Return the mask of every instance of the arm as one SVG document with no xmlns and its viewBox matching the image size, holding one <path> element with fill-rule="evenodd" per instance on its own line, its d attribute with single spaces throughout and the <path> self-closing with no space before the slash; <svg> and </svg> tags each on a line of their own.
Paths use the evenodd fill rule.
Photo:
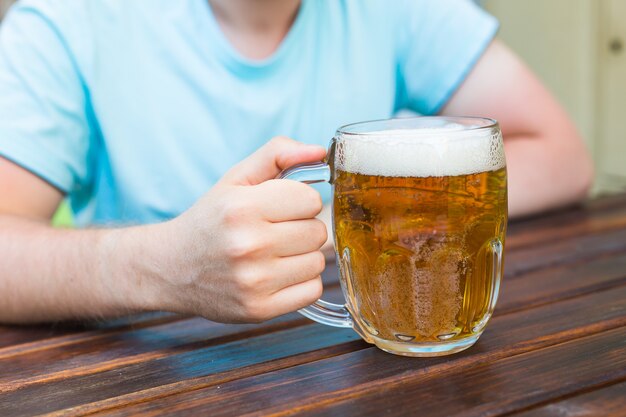
<svg viewBox="0 0 626 417">
<path fill-rule="evenodd" d="M 575 127 L 562 108 L 534 75 L 511 50 L 499 41 L 494 41 L 458 90 L 441 112 L 447 115 L 470 115 L 490 117 L 499 121 L 503 132 L 509 179 L 509 208 L 511 217 L 518 217 L 573 203 L 585 197 L 593 181 L 593 169 L 591 159 Z"/>
<path fill-rule="evenodd" d="M 134 287 L 134 275 L 129 273 L 115 278 L 104 272 L 103 265 L 110 265 L 115 260 L 140 255 L 131 248 L 134 253 L 126 253 L 122 250 L 115 259 L 102 258 L 102 244 L 111 232 L 104 230 L 55 230 L 47 225 L 63 197 L 61 192 L 30 172 L 0 157 L 0 193 L 3 197 L 0 204 L 0 322 L 24 322 L 43 321 L 86 316 L 97 317 L 115 315 L 127 311 L 140 310 L 145 300 Z"/>
<path fill-rule="evenodd" d="M 96 295 L 102 296 L 103 292 L 95 278 L 89 283 L 95 291 L 85 291 L 87 286 L 81 279 L 76 279 L 82 274 L 88 274 L 93 277 L 97 263 L 92 255 L 99 232 L 78 232 L 54 230 L 47 225 L 63 196 L 61 192 L 38 177 L 5 159 L 0 158 L 0 195 L 4 196 L 0 202 L 0 295 L 0 321 L 32 321 L 72 316 L 73 312 L 90 312 L 93 316 L 105 313 L 101 300 L 94 300 Z"/>
<path fill-rule="evenodd" d="M 223 179 L 190 209 L 177 218 L 161 224 L 117 229 L 85 230 L 58 230 L 47 225 L 63 194 L 43 180 L 0 157 L 0 278 L 0 322 L 24 323 L 83 317 L 108 317 L 136 311 L 164 310 L 201 315 L 212 320 L 230 322 L 249 322 L 260 321 L 304 307 L 318 298 L 322 291 L 320 274 L 324 267 L 324 258 L 319 249 L 326 240 L 326 227 L 315 218 L 322 206 L 319 195 L 307 186 L 290 180 L 271 180 L 284 168 L 300 163 L 321 160 L 324 155 L 324 148 L 302 145 L 282 138 L 271 142 L 227 173 Z"/>
</svg>

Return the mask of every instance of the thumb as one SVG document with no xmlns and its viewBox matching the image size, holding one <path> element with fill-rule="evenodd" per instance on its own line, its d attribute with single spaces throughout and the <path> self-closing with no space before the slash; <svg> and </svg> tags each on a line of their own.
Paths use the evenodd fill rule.
<svg viewBox="0 0 626 417">
<path fill-rule="evenodd" d="M 274 178 L 282 171 L 297 164 L 320 161 L 324 158 L 326 151 L 323 147 L 316 145 L 307 145 L 285 137 L 275 137 L 251 155 L 230 169 L 222 178 L 219 182 L 234 185 L 256 185 Z"/>
</svg>

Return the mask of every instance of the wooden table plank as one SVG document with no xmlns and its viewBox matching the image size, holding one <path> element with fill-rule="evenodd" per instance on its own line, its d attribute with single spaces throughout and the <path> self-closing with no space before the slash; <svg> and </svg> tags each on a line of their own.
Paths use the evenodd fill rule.
<svg viewBox="0 0 626 417">
<path fill-rule="evenodd" d="M 478 344 L 466 352 L 448 357 L 424 359 L 409 359 L 387 354 L 373 347 L 335 357 L 248 378 L 241 378 L 228 383 L 216 383 L 206 388 L 183 393 L 122 409 L 121 415 L 138 415 L 162 409 L 177 410 L 178 404 L 201 405 L 203 413 L 215 403 L 218 410 L 224 407 L 232 413 L 234 409 L 228 405 L 232 400 L 241 413 L 255 410 L 258 404 L 254 402 L 245 407 L 246 398 L 265 392 L 272 392 L 264 402 L 268 407 L 283 404 L 287 409 L 303 400 L 302 393 L 306 393 L 307 401 L 315 405 L 316 398 L 344 390 L 353 391 L 364 389 L 382 379 L 431 372 L 442 372 L 449 368 L 461 368 L 485 361 L 490 361 L 575 339 L 587 334 L 592 334 L 626 325 L 626 286 L 616 289 L 548 305 L 518 313 L 494 318 Z M 97 410 L 126 403 L 122 401 L 95 404 L 78 407 L 75 411 Z"/>
<path fill-rule="evenodd" d="M 611 254 L 624 252 L 626 248 L 626 228 L 589 235 L 578 236 L 556 242 L 551 242 L 547 244 L 539 244 L 526 248 L 508 251 L 505 256 L 505 277 L 510 279 L 533 271 L 548 267 L 568 264 L 591 260 Z"/>
<path fill-rule="evenodd" d="M 21 344 L 34 344 L 39 341 L 45 340 L 50 343 L 65 343 L 65 341 L 81 338 L 97 337 L 108 332 L 119 332 L 131 329 L 156 325 L 181 319 L 185 317 L 168 313 L 156 312 L 129 316 L 103 321 L 92 320 L 81 322 L 68 322 L 38 325 L 26 325 L 22 326 L 12 325 L 0 325 L 0 351 L 8 347 L 13 348 Z"/>
<path fill-rule="evenodd" d="M 505 314 L 515 311 L 529 308 L 538 305 L 556 301 L 626 284 L 626 253 L 621 253 L 612 256 L 608 256 L 590 261 L 558 266 L 534 271 L 512 279 L 503 279 L 501 289 L 502 293 L 497 305 L 495 314 Z"/>
<path fill-rule="evenodd" d="M 622 417 L 626 416 L 626 382 L 620 383 L 608 386 L 589 392 L 559 401 L 550 403 L 524 412 L 512 414 L 512 417 L 593 417 L 601 416 L 604 417 Z"/>
<path fill-rule="evenodd" d="M 344 361 L 342 357 L 330 359 L 334 369 L 323 366 L 315 379 L 306 378 L 307 374 L 292 371 L 290 375 L 269 374 L 263 377 L 264 381 L 237 381 L 186 395 L 152 402 L 125 409 L 114 410 L 96 415 L 121 416 L 154 416 L 165 408 L 178 416 L 210 415 L 214 417 L 236 415 L 290 415 L 297 412 L 323 416 L 404 415 L 447 416 L 455 415 L 474 416 L 495 416 L 626 377 L 626 326 L 605 332 L 517 355 L 508 355 L 498 358 L 465 358 L 463 366 L 439 360 L 417 360 L 440 364 L 412 367 L 405 358 L 387 357 L 383 353 L 370 349 L 356 353 L 360 356 L 356 361 Z M 384 369 L 391 365 L 396 368 L 394 373 Z M 369 362 L 369 366 L 363 370 L 362 361 Z M 378 378 L 370 378 L 372 372 L 377 374 Z"/>
<path fill-rule="evenodd" d="M 608 382 L 626 378 L 626 327 L 517 356 L 504 358 L 498 361 L 481 363 L 472 368 L 434 374 L 420 375 L 398 384 L 379 385 L 376 389 L 339 403 L 331 402 L 328 408 L 319 406 L 304 415 L 315 416 L 361 416 L 366 413 L 370 415 L 404 416 L 418 413 L 434 417 L 455 415 L 474 416 L 499 416 L 516 410 L 602 385 Z"/>
<path fill-rule="evenodd" d="M 620 229 L 626 227 L 626 194 L 615 195 L 589 201 L 583 205 L 546 214 L 542 214 L 525 220 L 516 220 L 509 223 L 507 241 L 508 249 L 516 249 L 536 245 L 538 241 L 548 243 L 558 241 L 576 236 L 592 234 L 610 230 Z"/>
<path fill-rule="evenodd" d="M 159 358 L 86 375 L 72 376 L 71 371 L 61 379 L 47 380 L 37 383 L 33 381 L 16 389 L 11 386 L 4 386 L 5 392 L 0 393 L 0 415 L 13 415 L 17 416 L 38 414 L 89 402 L 102 400 L 138 390 L 158 387 L 200 377 L 212 376 L 217 383 L 238 377 L 237 369 L 300 355 L 304 356 L 284 362 L 283 366 L 292 366 L 309 360 L 307 353 L 320 350 L 319 356 L 323 358 L 345 352 L 339 345 L 349 342 L 356 342 L 348 346 L 350 351 L 367 347 L 354 332 L 348 329 L 328 328 L 315 324 L 238 340 Z M 252 374 L 267 371 L 267 367 L 257 367 Z"/>
<path fill-rule="evenodd" d="M 260 325 L 245 325 L 235 326 L 216 323 L 199 318 L 170 323 L 145 329 L 137 329 L 124 333 L 108 334 L 104 337 L 42 350 L 36 350 L 5 355 L 0 352 L 0 393 L 20 389 L 33 383 L 49 382 L 75 376 L 96 373 L 129 365 L 205 348 L 291 328 L 310 323 L 306 318 L 294 315 L 284 316 Z M 33 364 L 37 364 L 37 369 L 33 369 Z"/>
</svg>

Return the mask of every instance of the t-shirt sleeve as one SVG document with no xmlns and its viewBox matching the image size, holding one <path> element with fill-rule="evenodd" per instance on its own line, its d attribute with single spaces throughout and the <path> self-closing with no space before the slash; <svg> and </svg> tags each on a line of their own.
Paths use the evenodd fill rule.
<svg viewBox="0 0 626 417">
<path fill-rule="evenodd" d="M 32 172 L 66 193 L 70 193 L 88 182 L 88 169 L 92 138 L 87 108 L 87 94 L 73 54 L 55 16 L 58 12 L 51 2 L 26 1 L 13 7 L 0 27 L 0 155 Z"/>
<path fill-rule="evenodd" d="M 399 87 L 400 106 L 425 115 L 437 114 L 459 87 L 492 40 L 498 30 L 498 21 L 469 0 L 407 0 L 400 10 L 401 14 L 396 20 L 403 23 L 398 26 L 399 33 L 398 37 Z"/>
</svg>

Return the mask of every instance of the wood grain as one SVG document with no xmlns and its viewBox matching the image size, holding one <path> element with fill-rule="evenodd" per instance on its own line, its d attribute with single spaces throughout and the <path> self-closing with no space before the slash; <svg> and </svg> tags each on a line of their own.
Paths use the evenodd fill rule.
<svg viewBox="0 0 626 417">
<path fill-rule="evenodd" d="M 551 213 L 540 215 L 529 219 L 510 222 L 508 230 L 507 243 L 507 249 L 512 250 L 535 245 L 539 242 L 550 243 L 577 236 L 597 233 L 610 230 L 626 228 L 626 193 L 590 201 L 581 206 L 577 206 Z"/>
<path fill-rule="evenodd" d="M 512 417 L 595 417 L 599 416 L 606 417 L 622 417 L 626 416 L 626 382 L 622 382 L 595 390 L 556 402 L 552 402 L 523 412 L 513 414 Z"/>
<path fill-rule="evenodd" d="M 97 414 L 112 416 L 155 416 L 165 408 L 179 416 L 211 415 L 216 417 L 234 415 L 288 415 L 305 412 L 321 416 L 408 415 L 448 416 L 455 415 L 496 415 L 604 384 L 609 381 L 626 377 L 626 327 L 613 330 L 521 354 L 510 354 L 500 357 L 469 358 L 470 354 L 462 354 L 462 366 L 454 359 L 415 360 L 415 364 L 407 363 L 407 359 L 383 354 L 373 348 L 354 353 L 350 361 L 343 357 L 332 358 L 311 379 L 305 369 L 292 369 L 263 376 L 260 380 L 248 379 L 218 386 L 163 401 L 159 400 L 133 407 Z"/>
<path fill-rule="evenodd" d="M 28 385 L 61 380 L 71 376 L 86 375 L 137 363 L 158 359 L 173 355 L 253 337 L 260 334 L 264 335 L 310 323 L 306 319 L 291 314 L 260 325 L 246 325 L 236 326 L 220 324 L 198 318 L 120 334 L 111 334 L 95 340 L 91 339 L 70 345 L 63 345 L 48 349 L 31 351 L 26 354 L 15 354 L 0 358 L 0 393 L 21 389 Z M 35 373 L 28 366 L 33 363 L 44 363 Z"/>
<path fill-rule="evenodd" d="M 34 415 L 118 396 L 142 389 L 153 388 L 203 376 L 212 376 L 217 383 L 238 376 L 228 372 L 242 368 L 336 346 L 348 342 L 359 341 L 355 346 L 351 346 L 351 350 L 362 348 L 367 346 L 355 333 L 347 329 L 330 329 L 316 324 L 237 340 L 123 366 L 84 375 L 72 376 L 70 372 L 60 379 L 45 380 L 40 383 L 30 383 L 17 389 L 6 387 L 6 391 L 0 394 L 0 415 Z M 320 357 L 328 356 L 327 352 L 321 352 Z"/>
<path fill-rule="evenodd" d="M 613 380 L 626 378 L 626 327 L 579 339 L 552 347 L 498 360 L 480 363 L 470 369 L 456 369 L 436 374 L 417 375 L 413 378 L 405 379 L 402 384 L 394 383 L 382 385 L 362 395 L 356 395 L 341 403 L 330 402 L 327 407 L 317 404 L 311 412 L 304 415 L 313 416 L 361 416 L 366 412 L 370 415 L 405 416 L 418 411 L 421 415 L 436 416 L 462 415 L 469 416 L 497 416 L 525 407 L 587 390 Z M 288 412 L 274 415 L 288 415 L 297 408 Z"/>
<path fill-rule="evenodd" d="M 48 324 L 19 326 L 15 325 L 0 325 L 0 352 L 8 347 L 14 349 L 19 345 L 27 345 L 34 346 L 40 341 L 53 339 L 61 344 L 65 341 L 94 336 L 98 337 L 103 334 L 110 332 L 119 332 L 131 329 L 145 327 L 170 321 L 174 321 L 184 317 L 173 314 L 157 312 L 123 317 L 112 320 L 87 320 L 80 322 L 65 322 Z"/>
<path fill-rule="evenodd" d="M 589 235 L 578 236 L 556 242 L 545 244 L 539 244 L 506 253 L 505 278 L 513 278 L 543 268 L 581 262 L 612 254 L 626 251 L 626 228 Z"/>
<path fill-rule="evenodd" d="M 198 412 L 207 412 L 212 404 L 229 412 L 235 412 L 234 406 L 242 413 L 252 412 L 256 406 L 253 402 L 246 407 L 246 398 L 270 391 L 273 397 L 265 400 L 266 404 L 272 405 L 276 403 L 291 405 L 301 400 L 302 393 L 306 393 L 311 402 L 315 403 L 318 396 L 330 395 L 336 391 L 365 389 L 383 379 L 400 377 L 415 373 L 441 372 L 451 367 L 466 367 L 478 362 L 489 361 L 575 339 L 582 336 L 626 325 L 626 306 L 623 302 L 626 296 L 626 287 L 621 287 L 617 290 L 604 292 L 549 305 L 494 319 L 477 345 L 465 352 L 455 356 L 429 359 L 408 359 L 387 354 L 374 348 L 370 348 L 276 372 L 269 375 L 260 375 L 249 378 L 241 378 L 216 389 L 217 384 L 205 389 L 185 393 L 138 405 L 124 410 L 129 415 L 139 415 L 165 409 L 178 410 L 182 403 L 186 406 L 202 404 Z M 230 394 L 226 398 L 222 395 L 226 389 Z M 95 408 L 101 408 L 103 404 L 98 404 Z"/>
<path fill-rule="evenodd" d="M 558 266 L 534 271 L 526 274 L 516 279 L 503 279 L 502 284 L 502 295 L 496 308 L 496 314 L 505 314 L 539 305 L 598 291 L 626 284 L 626 252 L 590 261 Z"/>
</svg>

